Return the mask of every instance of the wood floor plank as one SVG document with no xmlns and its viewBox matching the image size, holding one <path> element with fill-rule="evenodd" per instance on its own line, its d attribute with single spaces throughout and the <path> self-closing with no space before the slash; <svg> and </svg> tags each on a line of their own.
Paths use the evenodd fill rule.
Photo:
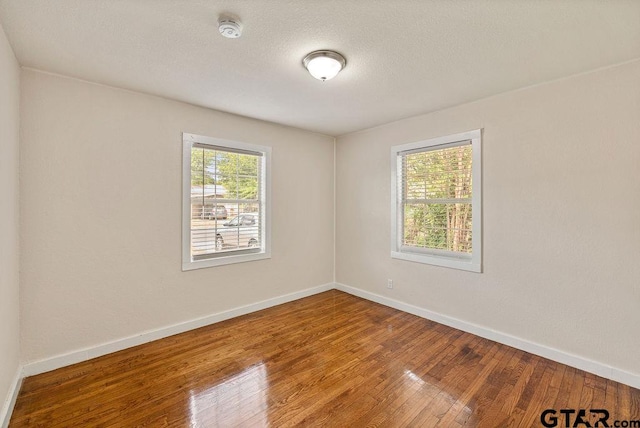
<svg viewBox="0 0 640 428">
<path fill-rule="evenodd" d="M 10 422 L 10 427 L 259 427 L 316 426 L 339 427 L 471 427 L 540 426 L 540 413 L 546 409 L 608 409 L 612 420 L 640 420 L 640 390 L 636 389 L 442 325 L 334 290 L 299 300 L 25 379 Z"/>
</svg>

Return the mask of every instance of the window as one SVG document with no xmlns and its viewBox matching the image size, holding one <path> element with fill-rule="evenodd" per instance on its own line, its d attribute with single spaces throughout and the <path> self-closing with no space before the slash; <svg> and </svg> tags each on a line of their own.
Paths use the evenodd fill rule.
<svg viewBox="0 0 640 428">
<path fill-rule="evenodd" d="M 183 141 L 183 270 L 270 258 L 269 198 L 270 148 L 184 133 Z"/>
<path fill-rule="evenodd" d="M 395 258 L 477 272 L 481 272 L 481 130 L 469 132 L 392 147 L 391 153 L 392 161 L 392 241 L 391 256 Z"/>
</svg>

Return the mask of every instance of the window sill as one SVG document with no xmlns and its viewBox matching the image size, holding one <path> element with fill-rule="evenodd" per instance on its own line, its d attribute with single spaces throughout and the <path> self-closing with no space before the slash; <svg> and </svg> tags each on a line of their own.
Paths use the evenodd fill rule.
<svg viewBox="0 0 640 428">
<path fill-rule="evenodd" d="M 482 267 L 480 263 L 475 262 L 472 260 L 467 260 L 451 257 L 447 257 L 423 254 L 405 252 L 391 251 L 391 258 L 432 265 L 467 271 L 481 273 L 482 271 Z"/>
<path fill-rule="evenodd" d="M 227 265 L 231 264 L 247 262 L 266 259 L 270 259 L 271 257 L 270 252 L 262 252 L 260 253 L 237 255 L 232 255 L 207 259 L 193 261 L 183 262 L 182 267 L 182 271 L 186 271 L 204 268 Z"/>
</svg>

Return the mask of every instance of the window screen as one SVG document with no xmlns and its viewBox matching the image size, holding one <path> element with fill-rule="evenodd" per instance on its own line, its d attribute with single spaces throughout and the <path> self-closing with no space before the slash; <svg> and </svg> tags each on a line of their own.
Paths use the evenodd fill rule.
<svg viewBox="0 0 640 428">
<path fill-rule="evenodd" d="M 401 180 L 400 187 L 402 191 L 402 245 L 413 247 L 463 253 L 471 253 L 473 244 L 472 223 L 472 147 L 469 141 L 442 148 L 438 146 L 401 153 Z"/>
</svg>

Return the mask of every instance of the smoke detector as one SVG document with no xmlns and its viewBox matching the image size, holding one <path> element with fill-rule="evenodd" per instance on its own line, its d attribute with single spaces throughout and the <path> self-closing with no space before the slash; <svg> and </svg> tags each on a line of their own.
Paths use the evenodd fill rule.
<svg viewBox="0 0 640 428">
<path fill-rule="evenodd" d="M 219 25 L 219 31 L 221 35 L 227 38 L 235 39 L 240 37 L 242 33 L 242 25 L 239 19 L 235 17 L 225 16 L 220 16 L 218 23 Z"/>
</svg>

